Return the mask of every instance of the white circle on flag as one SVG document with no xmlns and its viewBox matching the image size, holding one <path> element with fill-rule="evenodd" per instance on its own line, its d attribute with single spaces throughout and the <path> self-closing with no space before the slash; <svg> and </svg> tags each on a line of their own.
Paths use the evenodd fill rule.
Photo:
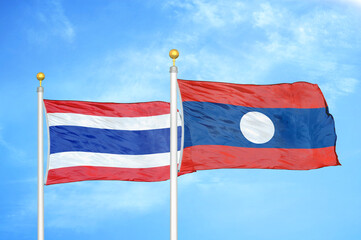
<svg viewBox="0 0 361 240">
<path fill-rule="evenodd" d="M 241 119 L 240 124 L 240 128 L 242 133 L 246 139 L 253 143 L 259 144 L 263 144 L 271 140 L 274 135 L 275 131 L 275 128 L 273 123 L 271 119 L 264 114 L 263 113 L 252 111 L 254 112 L 249 112 L 244 115 Z"/>
</svg>

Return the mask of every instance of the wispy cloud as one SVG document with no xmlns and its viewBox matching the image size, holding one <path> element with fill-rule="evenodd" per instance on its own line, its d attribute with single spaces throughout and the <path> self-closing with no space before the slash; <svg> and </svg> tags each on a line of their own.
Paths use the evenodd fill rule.
<svg viewBox="0 0 361 240">
<path fill-rule="evenodd" d="M 313 7 L 305 12 L 298 12 L 286 7 L 269 2 L 255 3 L 242 3 L 230 1 L 218 2 L 203 0 L 188 0 L 183 2 L 171 1 L 163 4 L 163 10 L 174 16 L 174 27 L 156 41 L 148 41 L 146 49 L 138 49 L 120 50 L 109 53 L 92 65 L 97 66 L 92 75 L 101 78 L 107 79 L 107 90 L 96 98 L 103 101 L 135 101 L 168 100 L 168 94 L 160 93 L 168 90 L 168 76 L 164 66 L 168 66 L 170 62 L 167 53 L 170 48 L 177 47 L 182 52 L 177 65 L 180 67 L 179 78 L 262 84 L 282 82 L 308 81 L 320 84 L 323 91 L 329 91 L 328 95 L 333 95 L 334 99 L 354 92 L 341 89 L 346 80 L 349 89 L 356 87 L 360 77 L 358 73 L 358 66 L 353 62 L 344 61 L 347 53 L 354 55 L 361 52 L 361 34 L 355 27 L 361 22 L 357 16 L 345 14 L 342 9 Z M 334 82 L 334 89 L 338 89 L 343 94 L 337 94 L 326 85 L 329 81 Z"/>
<path fill-rule="evenodd" d="M 336 102 L 339 97 L 346 96 L 351 94 L 355 92 L 359 84 L 359 80 L 353 78 L 349 78 L 345 77 L 346 78 L 336 79 L 332 79 L 320 85 L 321 89 L 325 92 L 328 105 L 332 107 L 336 107 Z"/>
<path fill-rule="evenodd" d="M 169 101 L 169 75 L 167 66 L 171 66 L 171 61 L 168 55 L 169 49 L 159 44 L 145 49 L 141 49 L 115 50 L 90 62 L 85 63 L 82 67 L 78 67 L 75 75 L 72 77 L 78 81 L 63 81 L 60 92 L 64 95 L 71 98 L 81 100 L 115 102 L 142 102 L 159 100 L 164 101 Z M 81 93 L 78 89 L 82 89 Z"/>
<path fill-rule="evenodd" d="M 113 212 L 117 212 L 119 219 L 131 212 L 133 216 L 146 214 L 151 211 L 156 211 L 158 208 L 167 203 L 169 189 L 167 184 L 163 182 L 157 183 L 111 182 L 93 182 L 74 183 L 63 185 L 56 185 L 47 187 L 45 193 L 46 202 L 47 224 L 49 227 L 60 228 L 73 228 L 79 230 L 89 231 L 89 227 L 96 227 L 98 223 L 110 217 L 116 217 Z"/>
<path fill-rule="evenodd" d="M 29 195 L 24 195 L 19 199 L 15 199 L 17 200 L 12 202 L 10 208 L 14 210 L 9 212 L 9 209 L 0 209 L 1 213 L 1 217 L 0 232 L 18 232 L 19 228 L 27 227 L 31 226 L 35 226 L 34 221 L 36 218 L 37 209 L 35 208 L 36 204 L 35 198 Z M 6 222 L 8 224 L 2 224 Z"/>
<path fill-rule="evenodd" d="M 254 23 L 253 21 L 254 26 L 259 27 L 271 26 L 273 27 L 280 26 L 284 20 L 284 16 L 282 12 L 278 9 L 274 9 L 269 3 L 264 3 L 260 4 L 260 10 L 254 11 L 253 13 Z"/>
<path fill-rule="evenodd" d="M 47 186 L 44 188 L 45 192 L 45 222 L 46 228 L 68 228 L 78 231 L 83 231 L 88 232 L 95 229 L 102 224 L 100 223 L 110 218 L 122 220 L 131 213 L 132 217 L 142 216 L 163 207 L 169 204 L 169 182 L 146 183 L 130 182 L 108 181 L 91 181 L 89 182 L 84 182 Z M 3 220 L 9 223 L 13 227 L 6 229 L 0 229 L 9 232 L 17 231 L 18 228 L 29 224 L 33 225 L 33 222 L 37 213 L 36 207 L 36 199 L 32 196 L 24 196 L 15 202 L 16 208 L 12 211 L 2 215 Z M 28 181 L 34 182 L 34 178 Z"/>
<path fill-rule="evenodd" d="M 49 0 L 51 1 L 41 2 L 41 5 L 39 4 L 38 10 L 35 15 L 38 22 L 35 28 L 30 28 L 28 31 L 29 36 L 32 41 L 44 43 L 52 36 L 59 37 L 64 40 L 68 42 L 73 42 L 75 35 L 75 30 L 73 25 L 69 19 L 66 15 L 63 7 L 60 0 Z"/>
<path fill-rule="evenodd" d="M 270 196 L 272 192 L 281 192 L 293 186 L 293 182 L 289 182 L 276 181 L 267 183 L 254 181 L 254 177 L 250 180 L 237 178 L 234 174 L 230 174 L 229 172 L 234 170 L 223 170 L 223 174 L 219 172 L 216 175 L 214 171 L 201 171 L 196 174 L 188 175 L 183 176 L 179 181 L 180 189 L 180 193 L 189 196 L 188 192 L 193 192 L 197 193 L 197 203 L 207 202 L 208 206 L 217 206 L 211 214 L 216 215 L 212 218 L 217 218 L 220 216 L 226 216 L 232 221 L 239 220 L 239 214 L 241 213 L 244 219 L 251 219 L 260 217 L 271 216 L 279 211 L 279 208 L 284 207 L 284 203 L 278 202 L 269 203 L 267 196 Z M 208 214 L 203 211 L 208 211 L 202 208 L 197 214 L 199 215 Z M 228 205 L 218 206 L 218 202 L 228 203 Z M 190 208 L 196 209 L 199 207 L 192 204 L 190 204 Z M 266 207 L 272 204 L 272 207 Z M 243 197 L 247 195 L 247 199 Z M 182 201 L 186 201 L 184 197 Z M 208 224 L 212 224 L 210 221 Z"/>
<path fill-rule="evenodd" d="M 12 158 L 17 160 L 22 159 L 24 159 L 25 155 L 26 155 L 24 151 L 21 149 L 17 147 L 18 146 L 14 144 L 14 145 L 10 143 L 4 139 L 2 131 L 3 131 L 3 129 L 0 125 L 0 151 L 2 147 L 5 151 L 5 153 Z"/>
<path fill-rule="evenodd" d="M 100 72 L 107 73 L 111 84 L 107 86 L 105 92 L 98 98 L 103 101 L 114 101 L 127 102 L 132 101 L 139 102 L 157 100 L 161 100 L 168 101 L 167 97 L 160 93 L 167 89 L 169 76 L 168 77 L 168 72 L 164 66 L 170 65 L 170 60 L 167 55 L 169 50 L 158 45 L 156 46 L 157 47 L 139 50 L 133 49 L 125 51 L 117 51 L 106 56 L 106 61 L 100 65 Z"/>
<path fill-rule="evenodd" d="M 361 8 L 361 1 L 359 0 L 330 0 L 333 1 L 343 3 L 350 4 L 354 6 L 359 7 Z"/>
<path fill-rule="evenodd" d="M 228 1 L 218 1 L 196 0 L 188 0 L 183 2 L 175 1 L 168 1 L 164 7 L 169 8 L 174 8 L 178 15 L 179 16 L 183 15 L 185 10 L 188 16 L 185 21 L 191 20 L 191 22 L 199 24 L 206 27 L 216 27 L 218 28 L 226 26 L 228 24 L 236 24 L 241 23 L 244 19 L 244 5 L 242 2 Z M 181 14 L 177 11 L 181 10 Z"/>
</svg>

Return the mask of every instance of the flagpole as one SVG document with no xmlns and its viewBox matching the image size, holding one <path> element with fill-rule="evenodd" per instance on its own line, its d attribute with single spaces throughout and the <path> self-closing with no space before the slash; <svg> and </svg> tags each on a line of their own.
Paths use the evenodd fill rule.
<svg viewBox="0 0 361 240">
<path fill-rule="evenodd" d="M 45 76 L 41 71 L 36 76 L 40 83 L 40 85 L 37 89 L 38 96 L 37 101 L 38 99 L 38 240 L 44 240 L 44 182 L 44 178 L 43 165 L 44 161 L 43 148 L 43 94 L 44 90 L 41 84 L 43 79 L 44 81 Z"/>
<path fill-rule="evenodd" d="M 177 177 L 178 173 L 177 160 L 177 77 L 178 69 L 175 65 L 175 59 L 179 56 L 179 52 L 175 49 L 170 50 L 169 55 L 173 60 L 173 66 L 170 67 L 171 94 L 170 101 L 170 117 L 171 121 L 170 144 L 170 240 L 177 240 L 177 235 L 178 237 L 177 230 Z"/>
</svg>

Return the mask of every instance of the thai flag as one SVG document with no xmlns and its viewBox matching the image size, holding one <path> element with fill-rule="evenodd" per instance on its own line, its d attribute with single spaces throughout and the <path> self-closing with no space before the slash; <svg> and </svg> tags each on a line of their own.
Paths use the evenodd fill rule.
<svg viewBox="0 0 361 240">
<path fill-rule="evenodd" d="M 225 168 L 250 168 L 306 170 L 329 166 L 340 165 L 335 151 L 336 137 L 333 117 L 329 114 L 327 105 L 321 91 L 317 85 L 304 82 L 289 84 L 263 85 L 247 85 L 213 82 L 178 80 L 183 105 L 184 117 L 184 146 L 181 173 L 191 172 L 197 170 Z"/>
<path fill-rule="evenodd" d="M 44 100 L 47 116 L 50 144 L 46 185 L 61 183 L 89 180 L 114 180 L 137 181 L 161 181 L 169 179 L 170 163 L 170 107 L 168 102 L 122 103 L 109 103 L 70 101 Z M 178 149 L 180 149 L 181 127 L 178 127 Z"/>
</svg>

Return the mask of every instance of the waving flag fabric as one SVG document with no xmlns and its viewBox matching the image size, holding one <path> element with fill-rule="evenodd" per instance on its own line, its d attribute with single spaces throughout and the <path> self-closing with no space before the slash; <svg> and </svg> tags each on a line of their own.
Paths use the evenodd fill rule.
<svg viewBox="0 0 361 240">
<path fill-rule="evenodd" d="M 182 173 L 198 170 L 226 168 L 249 168 L 306 170 L 329 166 L 340 165 L 335 150 L 336 137 L 333 118 L 328 112 L 328 108 L 321 91 L 317 85 L 304 82 L 289 84 L 263 85 L 246 85 L 212 82 L 178 80 L 183 105 L 184 117 L 184 149 L 181 169 Z"/>
<path fill-rule="evenodd" d="M 44 100 L 47 113 L 50 143 L 50 152 L 48 162 L 47 185 L 61 183 L 89 180 L 114 180 L 137 181 L 160 181 L 169 179 L 170 149 L 169 145 L 170 135 L 170 108 L 169 103 L 159 102 L 133 103 L 129 104 L 119 103 L 108 103 L 68 101 Z M 178 142 L 180 147 L 181 133 L 181 127 L 178 127 Z"/>
</svg>

